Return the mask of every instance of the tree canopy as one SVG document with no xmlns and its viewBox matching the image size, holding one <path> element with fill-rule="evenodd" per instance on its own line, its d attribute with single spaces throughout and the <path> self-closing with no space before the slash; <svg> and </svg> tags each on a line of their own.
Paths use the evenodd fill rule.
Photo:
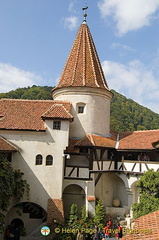
<svg viewBox="0 0 159 240">
<path fill-rule="evenodd" d="M 137 186 L 139 189 L 139 203 L 134 203 L 132 207 L 133 211 L 135 212 L 135 216 L 136 218 L 147 214 L 154 211 L 159 210 L 159 172 L 156 172 L 152 169 L 144 173 L 144 174 L 139 180 L 137 184 Z"/>
<path fill-rule="evenodd" d="M 113 90 L 110 90 L 113 92 L 114 96 L 111 102 L 110 111 L 110 117 L 111 115 L 110 122 L 110 128 L 119 132 L 128 131 L 144 130 L 157 129 L 159 128 L 159 114 L 155 113 L 149 109 L 140 105 L 134 101 L 130 99 L 128 99 L 122 95 L 118 93 Z"/>
</svg>

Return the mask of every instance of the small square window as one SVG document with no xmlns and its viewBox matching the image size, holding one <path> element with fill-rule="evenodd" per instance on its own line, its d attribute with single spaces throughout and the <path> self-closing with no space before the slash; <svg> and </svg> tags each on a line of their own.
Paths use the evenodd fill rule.
<svg viewBox="0 0 159 240">
<path fill-rule="evenodd" d="M 78 113 L 84 113 L 84 106 L 78 106 Z"/>
<path fill-rule="evenodd" d="M 61 121 L 53 121 L 53 129 L 60 130 L 61 128 Z"/>
</svg>

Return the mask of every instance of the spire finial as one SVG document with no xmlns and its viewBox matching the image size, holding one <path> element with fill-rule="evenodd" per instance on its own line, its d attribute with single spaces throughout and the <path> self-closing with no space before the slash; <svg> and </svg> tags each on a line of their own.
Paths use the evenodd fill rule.
<svg viewBox="0 0 159 240">
<path fill-rule="evenodd" d="M 84 15 L 84 19 L 83 22 L 87 22 L 86 21 L 87 14 L 86 11 L 88 8 L 87 4 L 86 2 L 86 6 L 81 9 L 84 11 L 83 17 Z"/>
</svg>

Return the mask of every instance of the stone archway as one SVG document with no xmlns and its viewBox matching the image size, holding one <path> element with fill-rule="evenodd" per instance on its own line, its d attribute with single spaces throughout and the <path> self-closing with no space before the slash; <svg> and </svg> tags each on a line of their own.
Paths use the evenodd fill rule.
<svg viewBox="0 0 159 240">
<path fill-rule="evenodd" d="M 25 228 L 26 235 L 31 232 L 33 231 L 46 219 L 47 215 L 46 211 L 40 206 L 38 204 L 31 202 L 22 202 L 15 205 L 11 208 L 7 214 L 6 221 L 6 225 L 7 225 L 13 222 L 13 221 L 17 223 L 15 224 L 24 224 L 21 226 Z"/>
<path fill-rule="evenodd" d="M 70 208 L 72 204 L 77 204 L 78 208 L 78 212 L 80 215 L 81 208 L 84 204 L 85 206 L 85 193 L 84 189 L 80 186 L 75 184 L 70 184 L 72 185 L 68 185 L 64 190 L 63 193 L 63 197 L 64 209 L 65 217 L 67 220 L 68 216 L 69 218 Z"/>
</svg>

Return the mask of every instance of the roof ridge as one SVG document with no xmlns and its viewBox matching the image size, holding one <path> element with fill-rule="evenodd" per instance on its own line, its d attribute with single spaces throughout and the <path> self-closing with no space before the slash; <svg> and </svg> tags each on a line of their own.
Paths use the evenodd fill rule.
<svg viewBox="0 0 159 240">
<path fill-rule="evenodd" d="M 157 131 L 159 131 L 159 129 L 152 129 L 148 130 L 142 130 L 130 131 L 118 132 L 119 133 L 128 133 L 141 132 L 139 133 L 144 132 Z"/>
<path fill-rule="evenodd" d="M 58 104 L 62 104 L 67 103 L 71 104 L 71 102 L 70 101 L 60 100 L 47 100 L 43 99 L 45 100 L 32 99 L 34 100 L 30 99 L 15 99 L 5 98 L 1 98 L 0 101 L 5 101 L 3 100 L 8 101 L 12 102 L 11 101 L 19 102 L 17 101 L 22 102 L 35 102 L 33 103 L 38 102 L 46 102 L 50 103 L 48 102 L 52 103 L 51 102 L 55 104 L 57 103 Z"/>
<path fill-rule="evenodd" d="M 63 104 L 62 106 L 64 109 L 68 114 L 72 119 L 73 117 L 65 107 Z"/>
<path fill-rule="evenodd" d="M 77 68 L 79 55 L 80 53 L 80 49 L 81 41 L 79 41 L 78 44 L 76 54 L 75 65 L 74 66 L 72 80 L 71 84 L 73 87 L 73 84 L 75 80 L 75 76 Z M 80 37 L 82 40 L 82 32 L 81 30 Z"/>
</svg>

